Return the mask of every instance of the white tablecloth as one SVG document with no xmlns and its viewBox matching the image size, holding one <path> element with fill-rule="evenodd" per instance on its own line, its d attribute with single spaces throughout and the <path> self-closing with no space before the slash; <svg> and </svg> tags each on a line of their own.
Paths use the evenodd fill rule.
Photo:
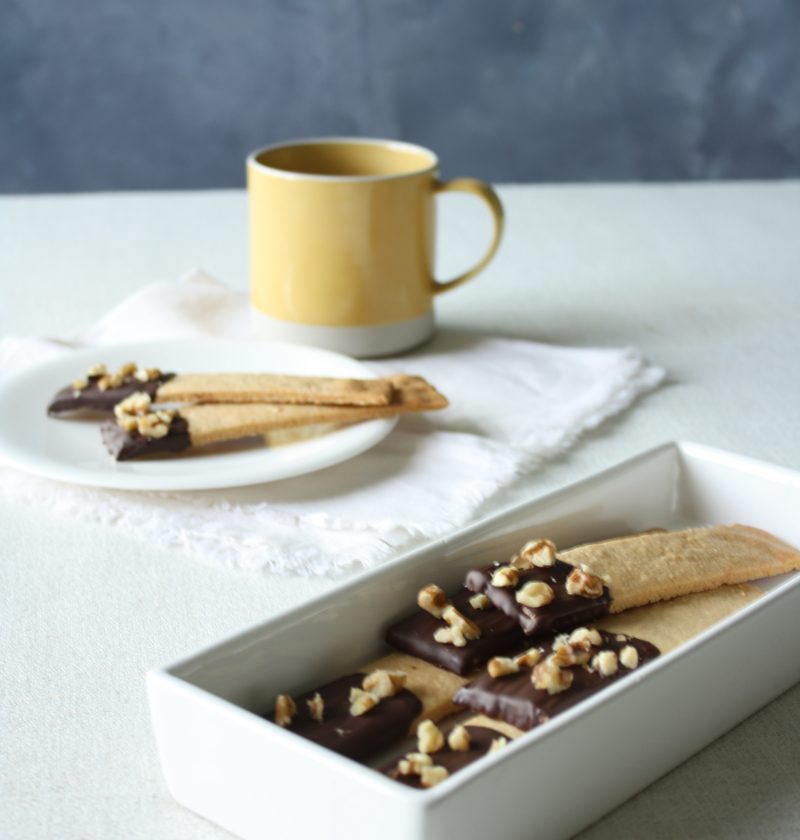
<svg viewBox="0 0 800 840">
<path fill-rule="evenodd" d="M 632 410 L 588 436 L 579 447 L 494 499 L 480 515 L 571 481 L 666 439 L 694 439 L 799 468 L 800 340 L 796 324 L 800 306 L 800 183 L 681 186 L 507 187 L 501 190 L 509 218 L 508 235 L 498 258 L 482 277 L 437 302 L 442 328 L 489 330 L 508 336 L 569 345 L 636 346 L 670 370 L 671 381 Z M 147 715 L 142 672 L 149 666 L 163 664 L 333 586 L 328 580 L 240 575 L 209 567 L 202 576 L 191 558 L 147 540 L 12 502 L 0 509 L 0 837 L 19 840 L 35 837 L 220 839 L 228 835 L 172 803 L 161 779 Z M 196 264 L 242 288 L 246 285 L 246 205 L 242 192 L 225 192 L 18 198 L 0 198 L 0 334 L 66 334 L 92 322 L 123 295 L 146 283 L 174 277 Z M 800 820 L 800 687 L 794 689 L 583 834 L 583 840 L 636 837 L 795 838 Z M 483 216 L 466 198 L 442 201 L 442 274 L 454 273 L 480 250 Z"/>
</svg>

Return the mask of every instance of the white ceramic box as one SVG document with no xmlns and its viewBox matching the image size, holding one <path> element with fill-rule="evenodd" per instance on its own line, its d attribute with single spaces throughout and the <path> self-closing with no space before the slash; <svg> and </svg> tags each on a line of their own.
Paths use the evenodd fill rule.
<svg viewBox="0 0 800 840">
<path fill-rule="evenodd" d="M 800 474 L 695 444 L 664 445 L 597 475 L 473 525 L 451 537 L 405 555 L 318 598 L 180 662 L 148 674 L 148 693 L 160 757 L 169 789 L 178 802 L 243 838 L 317 838 L 346 823 L 348 840 L 442 840 L 454 837 L 565 838 L 604 814 L 800 680 L 800 573 L 760 582 L 766 595 L 696 638 L 428 791 L 413 790 L 267 722 L 255 712 L 268 711 L 277 693 L 296 694 L 349 671 L 381 653 L 383 629 L 408 611 L 420 586 L 433 581 L 452 589 L 471 566 L 508 556 L 531 535 L 549 536 L 561 547 L 649 528 L 741 522 L 763 528 L 800 547 Z M 775 638 L 781 638 L 781 657 L 764 656 Z"/>
</svg>

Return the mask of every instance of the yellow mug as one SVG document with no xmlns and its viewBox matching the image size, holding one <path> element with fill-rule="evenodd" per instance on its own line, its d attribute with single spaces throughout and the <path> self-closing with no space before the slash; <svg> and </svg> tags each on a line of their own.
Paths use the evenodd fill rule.
<svg viewBox="0 0 800 840">
<path fill-rule="evenodd" d="M 424 342 L 434 332 L 432 297 L 470 279 L 487 265 L 499 246 L 503 227 L 503 207 L 489 184 L 465 178 L 444 182 L 438 181 L 438 159 L 432 151 L 408 143 L 374 139 L 336 138 L 298 141 L 268 147 L 251 154 L 246 161 L 250 212 L 251 296 L 258 334 L 275 339 L 310 344 L 356 356 L 380 356 L 402 351 Z M 435 194 L 459 190 L 476 195 L 488 205 L 494 220 L 494 237 L 484 256 L 472 269 L 449 281 L 439 282 L 432 275 L 435 240 Z"/>
</svg>

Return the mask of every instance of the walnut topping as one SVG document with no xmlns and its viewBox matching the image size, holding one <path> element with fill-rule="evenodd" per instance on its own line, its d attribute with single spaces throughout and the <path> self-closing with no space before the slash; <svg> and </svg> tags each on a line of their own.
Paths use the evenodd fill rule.
<svg viewBox="0 0 800 840">
<path fill-rule="evenodd" d="M 84 378 L 80 378 L 72 381 L 71 385 L 73 390 L 74 391 L 79 392 L 87 388 L 89 384 L 88 379 Z"/>
<path fill-rule="evenodd" d="M 491 658 L 487 664 L 487 671 L 492 678 L 497 678 L 519 672 L 519 665 L 516 660 L 508 657 L 498 657 Z"/>
<path fill-rule="evenodd" d="M 583 569 L 574 568 L 567 578 L 566 583 L 566 589 L 568 594 L 590 599 L 595 599 L 602 596 L 604 583 L 602 579 L 590 572 Z"/>
<path fill-rule="evenodd" d="M 483 593 L 478 593 L 469 598 L 469 603 L 472 608 L 478 610 L 484 610 L 491 607 L 491 602 L 487 595 Z"/>
<path fill-rule="evenodd" d="M 497 738 L 493 739 L 488 751 L 488 753 L 492 753 L 500 750 L 506 747 L 508 743 L 508 739 L 502 736 Z"/>
<path fill-rule="evenodd" d="M 293 718 L 296 712 L 296 704 L 290 696 L 285 694 L 281 694 L 276 698 L 275 705 L 275 711 L 274 718 L 276 724 L 282 727 L 286 727 L 290 725 Z"/>
<path fill-rule="evenodd" d="M 441 618 L 444 609 L 448 604 L 448 599 L 444 591 L 438 586 L 434 584 L 429 584 L 420 590 L 417 597 L 417 602 L 418 606 L 436 618 Z"/>
<path fill-rule="evenodd" d="M 380 698 L 372 692 L 365 691 L 357 687 L 351 687 L 349 696 L 350 708 L 350 714 L 354 716 L 361 716 L 376 706 L 380 703 Z"/>
<path fill-rule="evenodd" d="M 637 649 L 631 645 L 627 645 L 619 652 L 619 662 L 627 669 L 632 670 L 638 667 L 639 661 L 639 657 Z"/>
<path fill-rule="evenodd" d="M 442 619 L 446 621 L 450 628 L 458 631 L 463 635 L 466 640 L 474 640 L 480 638 L 481 634 L 480 627 L 465 616 L 453 606 L 448 604 L 442 612 Z"/>
<path fill-rule="evenodd" d="M 556 548 L 553 542 L 547 539 L 538 539 L 526 543 L 512 561 L 512 565 L 519 569 L 528 569 L 534 567 L 551 567 L 555 564 L 556 556 Z"/>
<path fill-rule="evenodd" d="M 319 722 L 322 722 L 324 714 L 324 701 L 318 691 L 314 696 L 306 701 L 308 707 L 309 713 L 313 719 Z"/>
<path fill-rule="evenodd" d="M 518 603 L 533 608 L 537 608 L 548 604 L 554 600 L 555 594 L 553 590 L 547 583 L 539 581 L 527 581 L 515 594 L 515 598 Z"/>
<path fill-rule="evenodd" d="M 553 657 L 549 657 L 535 666 L 532 672 L 531 679 L 535 689 L 546 690 L 550 695 L 559 693 L 567 689 L 571 686 L 573 679 L 573 675 L 571 671 L 562 669 L 553 659 Z"/>
<path fill-rule="evenodd" d="M 111 377 L 108 375 L 101 375 L 97 380 L 97 386 L 100 391 L 104 392 L 110 388 L 111 388 Z"/>
<path fill-rule="evenodd" d="M 125 416 L 143 416 L 149 413 L 151 404 L 151 397 L 146 393 L 142 392 L 138 392 L 131 395 L 114 406 L 114 413 L 117 418 Z"/>
<path fill-rule="evenodd" d="M 443 747 L 444 743 L 444 737 L 442 733 L 433 721 L 428 719 L 421 721 L 417 728 L 417 732 L 418 748 L 419 752 L 427 754 L 435 753 Z"/>
<path fill-rule="evenodd" d="M 462 725 L 457 725 L 450 733 L 447 740 L 448 745 L 452 751 L 465 751 L 469 749 L 470 745 L 470 736 L 468 730 Z"/>
<path fill-rule="evenodd" d="M 431 766 L 429 767 L 423 767 L 420 776 L 420 780 L 423 787 L 430 788 L 440 783 L 448 778 L 449 773 L 445 767 L 439 766 Z"/>
<path fill-rule="evenodd" d="M 570 634 L 566 633 L 562 633 L 555 637 L 552 643 L 552 650 L 556 651 L 570 643 Z"/>
<path fill-rule="evenodd" d="M 588 663 L 590 658 L 590 652 L 579 645 L 568 644 L 561 647 L 551 655 L 552 661 L 560 667 L 565 667 L 575 665 L 582 665 Z"/>
<path fill-rule="evenodd" d="M 159 410 L 155 412 L 150 412 L 151 398 L 147 393 L 138 392 L 119 402 L 113 409 L 119 425 L 128 432 L 138 431 L 142 435 L 149 438 L 164 438 L 169 432 L 169 428 L 172 421 L 178 414 L 174 409 Z"/>
<path fill-rule="evenodd" d="M 605 650 L 594 656 L 591 662 L 592 668 L 597 671 L 603 676 L 611 676 L 618 671 L 618 661 L 616 653 L 610 650 Z"/>
<path fill-rule="evenodd" d="M 117 372 L 117 375 L 123 378 L 133 375 L 137 371 L 137 366 L 135 362 L 129 362 L 122 365 Z"/>
<path fill-rule="evenodd" d="M 165 437 L 169 432 L 169 423 L 161 420 L 156 413 L 151 413 L 139 418 L 137 422 L 137 429 L 141 435 L 150 438 L 159 439 Z"/>
<path fill-rule="evenodd" d="M 514 660 L 519 667 L 533 667 L 541 660 L 541 650 L 537 648 L 531 648 L 526 651 L 514 657 Z"/>
<path fill-rule="evenodd" d="M 592 646 L 598 646 L 602 644 L 602 637 L 598 630 L 591 628 L 581 627 L 574 630 L 569 636 L 568 643 L 572 646 L 581 648 L 587 650 Z"/>
<path fill-rule="evenodd" d="M 491 584 L 496 587 L 515 587 L 519 579 L 519 574 L 516 568 L 509 566 L 499 566 L 492 574 Z"/>
<path fill-rule="evenodd" d="M 380 669 L 372 672 L 365 677 L 362 683 L 362 688 L 367 691 L 382 699 L 393 696 L 405 686 L 406 680 L 406 673 L 397 671 L 395 672 Z"/>
<path fill-rule="evenodd" d="M 100 363 L 88 367 L 87 374 L 88 377 L 98 377 L 107 374 L 107 365 Z"/>
<path fill-rule="evenodd" d="M 433 759 L 428 755 L 424 753 L 412 753 L 407 753 L 404 758 L 399 761 L 397 769 L 400 775 L 420 775 L 423 769 L 433 765 Z"/>
<path fill-rule="evenodd" d="M 436 642 L 442 644 L 451 644 L 456 647 L 464 647 L 467 641 L 463 634 L 455 628 L 447 627 L 441 627 L 434 632 L 433 637 Z"/>
</svg>

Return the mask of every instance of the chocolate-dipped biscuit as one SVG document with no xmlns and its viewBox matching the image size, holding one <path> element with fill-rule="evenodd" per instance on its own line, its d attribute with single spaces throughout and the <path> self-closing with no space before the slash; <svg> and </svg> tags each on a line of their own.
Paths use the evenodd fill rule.
<svg viewBox="0 0 800 840">
<path fill-rule="evenodd" d="M 524 636 L 515 618 L 508 616 L 490 604 L 484 609 L 477 609 L 469 603 L 475 594 L 466 589 L 461 589 L 451 600 L 454 607 L 480 628 L 480 638 L 466 640 L 462 648 L 449 643 L 436 641 L 434 635 L 438 629 L 446 626 L 445 621 L 422 609 L 418 610 L 390 627 L 386 634 L 386 641 L 393 647 L 460 675 L 470 674 L 495 655 L 518 647 L 523 644 Z"/>
<path fill-rule="evenodd" d="M 372 707 L 360 714 L 351 713 L 351 690 L 363 691 L 362 686 L 367 675 L 360 673 L 344 676 L 318 688 L 300 695 L 293 700 L 294 710 L 285 728 L 345 756 L 361 761 L 365 760 L 407 736 L 410 725 L 423 706 L 411 691 L 401 689 L 392 696 L 380 698 Z M 269 714 L 267 718 L 275 722 L 276 714 Z"/>
<path fill-rule="evenodd" d="M 608 613 L 611 600 L 609 589 L 601 584 L 588 598 L 586 594 L 573 594 L 569 579 L 577 574 L 586 574 L 567 563 L 555 559 L 551 565 L 518 569 L 512 566 L 495 563 L 468 572 L 465 581 L 466 588 L 475 593 L 484 593 L 497 608 L 516 621 L 527 636 L 542 636 L 582 625 Z M 537 606 L 524 603 L 523 591 L 529 584 L 544 584 L 550 591 L 551 599 Z M 506 580 L 499 580 L 504 569 L 511 569 L 514 575 Z"/>
<path fill-rule="evenodd" d="M 544 643 L 539 647 L 540 655 L 533 667 L 523 666 L 495 678 L 486 670 L 475 679 L 458 690 L 454 698 L 456 703 L 493 718 L 497 718 L 525 731 L 543 723 L 625 676 L 660 655 L 658 649 L 649 642 L 625 635 L 581 628 L 572 633 Z"/>
<path fill-rule="evenodd" d="M 54 417 L 81 412 L 110 414 L 118 403 L 136 393 L 145 393 L 154 401 L 160 386 L 173 378 L 174 374 L 152 371 L 152 377 L 145 378 L 136 378 L 136 369 L 132 372 L 115 378 L 105 374 L 96 373 L 61 389 L 56 393 L 47 408 L 48 415 Z M 111 385 L 112 380 L 119 384 Z"/>
</svg>

